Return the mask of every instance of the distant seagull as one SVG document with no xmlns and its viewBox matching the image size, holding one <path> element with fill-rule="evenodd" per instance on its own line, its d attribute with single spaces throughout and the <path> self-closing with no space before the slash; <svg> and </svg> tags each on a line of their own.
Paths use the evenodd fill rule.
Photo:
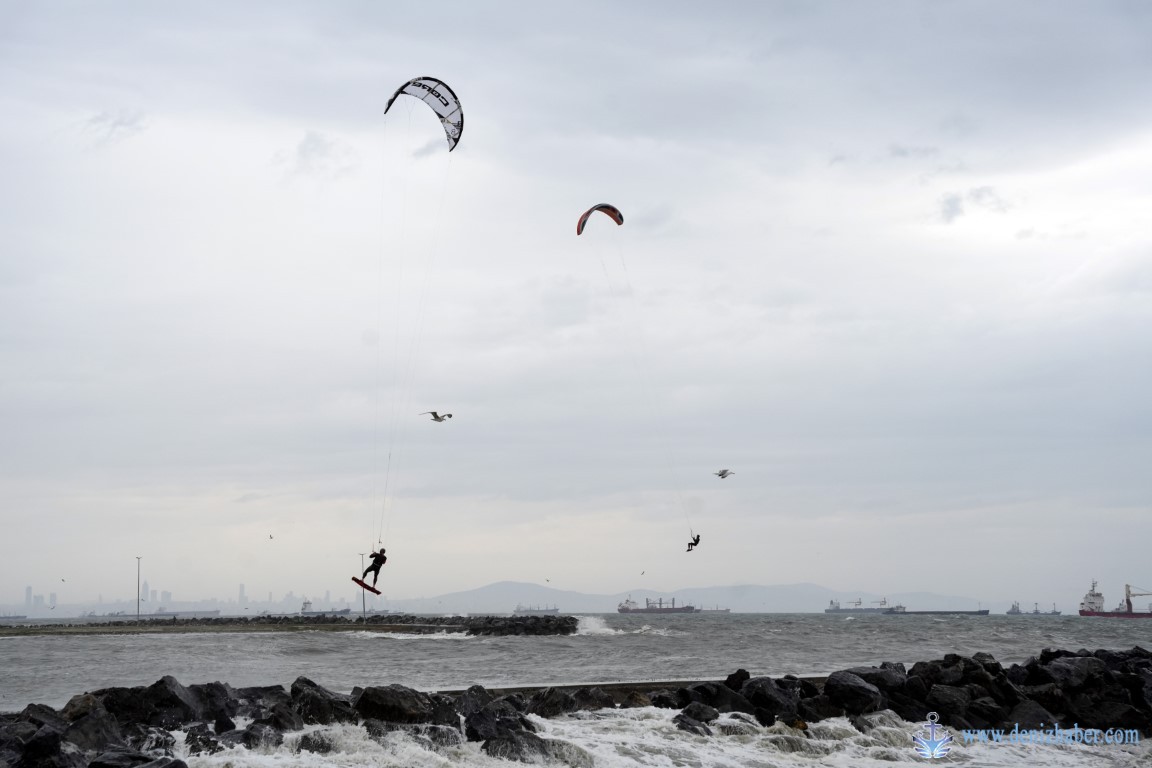
<svg viewBox="0 0 1152 768">
<path fill-rule="evenodd" d="M 63 578 L 61 578 L 61 582 L 65 582 L 65 579 Z"/>
<path fill-rule="evenodd" d="M 50 610 L 55 610 L 56 606 L 54 605 L 52 606 L 51 606 Z"/>
<path fill-rule="evenodd" d="M 273 535 L 271 534 L 269 534 L 269 538 L 270 540 L 273 539 Z"/>
<path fill-rule="evenodd" d="M 448 419 L 452 419 L 452 413 L 447 413 L 442 416 L 435 411 L 430 412 L 423 412 L 418 415 L 425 415 L 430 414 L 433 420 L 437 422 L 442 422 Z"/>
<path fill-rule="evenodd" d="M 645 575 L 646 571 L 642 571 L 640 575 Z"/>
<path fill-rule="evenodd" d="M 724 479 L 735 473 L 727 469 L 723 469 L 719 471 L 714 473 L 715 474 L 722 479 Z"/>
</svg>

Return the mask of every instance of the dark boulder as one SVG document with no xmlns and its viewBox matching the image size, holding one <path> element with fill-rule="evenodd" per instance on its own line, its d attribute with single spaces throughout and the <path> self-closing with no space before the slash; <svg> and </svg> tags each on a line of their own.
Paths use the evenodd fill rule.
<svg viewBox="0 0 1152 768">
<path fill-rule="evenodd" d="M 990 697 L 984 696 L 972 700 L 968 706 L 968 712 L 969 716 L 977 718 L 987 725 L 994 726 L 1002 723 L 1008 718 L 1009 710 Z"/>
<path fill-rule="evenodd" d="M 1106 699 L 1086 694 L 1080 694 L 1071 701 L 1068 713 L 1075 723 L 1083 728 L 1092 728 L 1104 730 L 1111 728 L 1128 729 L 1135 729 L 1146 735 L 1152 734 L 1152 719 L 1147 712 L 1137 709 L 1127 702 Z"/>
<path fill-rule="evenodd" d="M 146 754 L 172 756 L 175 748 L 175 737 L 168 731 L 158 727 L 139 724 L 122 726 L 121 732 L 126 744 L 132 749 Z"/>
<path fill-rule="evenodd" d="M 1054 683 L 1067 693 L 1081 689 L 1090 684 L 1098 684 L 1106 680 L 1111 680 L 1111 673 L 1103 660 L 1090 656 L 1071 656 L 1057 658 L 1046 664 L 1042 665 Z"/>
<path fill-rule="evenodd" d="M 156 757 L 129 750 L 115 750 L 101 753 L 88 763 L 88 768 L 134 768 L 153 761 Z"/>
<path fill-rule="evenodd" d="M 937 712 L 941 715 L 941 722 L 947 725 L 953 724 L 955 718 L 965 716 L 971 701 L 971 695 L 966 689 L 949 685 L 937 684 L 932 687 L 925 702 L 930 709 Z"/>
<path fill-rule="evenodd" d="M 185 724 L 204 720 L 203 705 L 196 694 L 181 684 L 172 676 L 167 675 L 142 691 L 143 699 L 154 708 L 148 723 L 164 728 L 175 729 Z"/>
<path fill-rule="evenodd" d="M 1029 700 L 1025 700 L 1012 709 L 1006 721 L 1016 725 L 1021 729 L 1040 729 L 1053 727 L 1056 719 L 1054 715 L 1037 702 Z"/>
<path fill-rule="evenodd" d="M 48 725 L 60 732 L 67 727 L 69 721 L 53 708 L 46 705 L 33 703 L 26 706 L 18 715 L 17 720 L 31 723 L 39 727 Z"/>
<path fill-rule="evenodd" d="M 166 756 L 155 759 L 151 762 L 143 764 L 138 768 L 189 768 L 183 760 L 176 758 Z"/>
<path fill-rule="evenodd" d="M 845 670 L 851 673 L 882 691 L 887 692 L 902 690 L 908 677 L 902 665 L 895 665 L 885 661 L 886 666 L 876 667 L 855 667 Z"/>
<path fill-rule="evenodd" d="M 743 686 L 751 677 L 748 671 L 741 668 L 735 672 L 727 676 L 724 682 L 725 686 L 738 693 Z"/>
<path fill-rule="evenodd" d="M 598 687 L 582 687 L 573 692 L 573 697 L 576 710 L 583 710 L 615 709 L 617 705 L 614 698 L 608 693 Z"/>
<path fill-rule="evenodd" d="M 64 740 L 70 742 L 86 753 L 100 753 L 115 748 L 123 748 L 127 746 L 116 719 L 98 704 L 95 708 L 79 717 L 67 727 L 63 733 Z"/>
<path fill-rule="evenodd" d="M 397 684 L 392 684 L 387 686 L 366 688 L 352 701 L 352 705 L 361 717 L 400 723 L 418 723 L 431 722 L 433 718 L 434 704 L 432 699 L 428 694 Z"/>
<path fill-rule="evenodd" d="M 692 702 L 700 702 L 715 708 L 720 712 L 742 712 L 752 714 L 755 710 L 755 706 L 744 696 L 733 690 L 729 686 L 711 682 L 693 684 L 677 691 L 681 706 L 685 706 Z M 789 691 L 785 696 L 791 701 L 792 695 Z"/>
<path fill-rule="evenodd" d="M 291 707 L 292 701 L 290 694 L 281 684 L 276 686 L 256 686 L 237 689 L 235 694 L 238 704 L 236 713 L 230 717 L 238 716 L 250 718 L 254 720 L 267 717 L 277 705 Z"/>
<path fill-rule="evenodd" d="M 283 733 L 271 725 L 253 722 L 240 733 L 239 742 L 250 750 L 265 749 L 279 746 L 283 744 L 284 738 Z"/>
<path fill-rule="evenodd" d="M 185 744 L 189 755 L 212 754 L 218 753 L 224 749 L 217 737 L 209 731 L 206 724 L 199 724 L 189 728 L 186 733 Z"/>
<path fill-rule="evenodd" d="M 824 689 L 824 693 L 832 704 L 842 708 L 849 714 L 857 715 L 882 709 L 885 704 L 885 698 L 879 688 L 865 681 L 855 674 L 844 671 L 837 671 L 828 676 Z"/>
<path fill-rule="evenodd" d="M 923 698 L 914 698 L 907 693 L 908 687 L 906 687 L 904 692 L 893 692 L 887 695 L 887 706 L 904 720 L 910 722 L 921 723 L 926 721 L 930 708 L 924 703 Z M 908 678 L 913 681 L 919 678 Z"/>
<path fill-rule="evenodd" d="M 144 725 L 154 725 L 155 708 L 143 695 L 145 689 L 141 686 L 132 688 L 116 687 L 97 690 L 92 693 L 100 702 L 107 712 L 113 715 L 122 727 L 139 724 Z"/>
<path fill-rule="evenodd" d="M 952 654 L 948 654 L 944 660 L 921 661 L 915 663 L 907 673 L 908 677 L 920 677 L 929 686 L 936 684 L 957 685 L 962 681 L 964 668 L 955 663 L 948 663 L 948 657 L 959 658 Z"/>
<path fill-rule="evenodd" d="M 535 732 L 536 728 L 528 719 L 509 702 L 499 698 L 465 718 L 465 736 L 470 741 L 484 741 L 494 739 L 502 739 L 524 731 Z"/>
<path fill-rule="evenodd" d="M 235 690 L 226 684 L 219 682 L 212 682 L 204 684 L 195 684 L 187 686 L 188 690 L 200 701 L 202 718 L 206 721 L 215 721 L 221 718 L 233 718 L 238 714 L 239 706 Z"/>
<path fill-rule="evenodd" d="M 651 705 L 659 708 L 674 709 L 680 709 L 682 705 L 677 694 L 667 690 L 659 690 L 648 694 Z"/>
<path fill-rule="evenodd" d="M 549 758 L 549 750 L 546 741 L 535 734 L 530 732 L 513 732 L 503 737 L 487 739 L 480 748 L 491 757 L 528 763 L 543 763 Z"/>
<path fill-rule="evenodd" d="M 790 717 L 795 716 L 799 699 L 797 690 L 780 687 L 771 677 L 755 677 L 748 680 L 741 689 L 740 694 L 753 708 L 753 713 L 760 709 L 774 716 L 783 715 Z M 760 718 L 759 712 L 756 717 Z"/>
<path fill-rule="evenodd" d="M 575 699 L 572 694 L 554 687 L 547 687 L 532 695 L 527 704 L 527 713 L 547 718 L 551 718 L 572 711 L 576 709 Z"/>
<path fill-rule="evenodd" d="M 822 694 L 817 696 L 801 699 L 797 705 L 797 712 L 798 716 L 809 722 L 816 722 L 825 719 L 844 716 L 844 709 L 833 704 L 826 695 Z"/>
<path fill-rule="evenodd" d="M 646 694 L 635 691 L 630 691 L 625 697 L 623 701 L 620 705 L 621 708 L 639 708 L 651 706 L 655 706 L 650 697 Z"/>
<path fill-rule="evenodd" d="M 454 703 L 457 712 L 462 716 L 466 718 L 474 712 L 478 711 L 495 699 L 495 697 L 480 685 L 471 685 L 464 693 L 457 696 Z"/>
<path fill-rule="evenodd" d="M 253 725 L 266 725 L 279 732 L 302 730 L 304 723 L 303 718 L 289 705 L 282 703 L 276 703 L 266 715 L 254 721 Z"/>
<path fill-rule="evenodd" d="M 1070 701 L 1061 688 L 1053 683 L 1047 683 L 1042 685 L 1033 685 L 1021 686 L 1019 689 L 1026 698 L 1037 703 L 1050 712 L 1060 714 L 1067 712 L 1070 706 Z"/>
<path fill-rule="evenodd" d="M 349 696 L 338 694 L 320 686 L 306 677 L 300 676 L 291 685 L 290 694 L 295 711 L 299 713 L 303 722 L 308 724 L 355 723 L 359 722 L 359 716 L 352 704 Z"/>
<path fill-rule="evenodd" d="M 705 724 L 710 723 L 718 718 L 720 714 L 717 709 L 701 702 L 697 701 L 691 703 L 684 708 L 682 714 L 691 719 Z"/>
<path fill-rule="evenodd" d="M 673 722 L 678 729 L 700 736 L 711 736 L 712 732 L 710 728 L 702 722 L 684 714 L 680 713 L 673 718 Z"/>
</svg>

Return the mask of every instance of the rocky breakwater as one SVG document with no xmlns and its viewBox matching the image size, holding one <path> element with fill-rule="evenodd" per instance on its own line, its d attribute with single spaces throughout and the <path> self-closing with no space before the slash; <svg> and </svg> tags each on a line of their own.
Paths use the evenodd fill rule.
<svg viewBox="0 0 1152 768">
<path fill-rule="evenodd" d="M 292 615 L 270 615 L 222 617 L 176 617 L 114 620 L 109 622 L 74 624 L 64 623 L 0 627 L 0 636 L 57 634 L 62 635 L 88 634 L 238 631 L 243 632 L 331 631 L 368 630 L 420 633 L 437 632 L 460 632 L 477 635 L 567 635 L 576 632 L 578 619 L 572 616 L 425 616 L 401 614 L 384 614 L 371 616 L 325 615 L 310 616 Z"/>
<path fill-rule="evenodd" d="M 554 635 L 569 635 L 575 633 L 578 627 L 578 618 L 571 616 L 552 615 L 538 616 L 461 616 L 439 617 L 402 615 L 382 615 L 356 619 L 355 623 L 363 622 L 363 626 L 383 625 L 396 626 L 416 624 L 432 626 L 440 626 L 466 632 L 472 635 L 524 635 L 531 636 Z"/>
<path fill-rule="evenodd" d="M 477 685 L 456 693 L 426 693 L 399 685 L 354 688 L 350 694 L 334 693 L 301 676 L 290 686 L 235 688 L 220 682 L 186 686 L 168 676 L 147 687 L 101 689 L 74 696 L 60 711 L 35 703 L 18 713 L 0 715 L 0 768 L 136 768 L 181 768 L 184 757 L 217 753 L 240 746 L 325 754 L 337 750 L 337 728 L 357 727 L 382 744 L 399 731 L 433 751 L 475 742 L 488 755 L 526 762 L 554 761 L 582 768 L 593 764 L 592 757 L 578 745 L 539 736 L 539 718 L 554 718 L 578 711 L 652 706 L 680 710 L 672 719 L 679 729 L 706 739 L 742 736 L 773 727 L 774 739 L 801 740 L 808 736 L 808 723 L 842 716 L 864 732 L 897 716 L 911 723 L 923 724 L 931 711 L 952 728 L 1050 728 L 1055 724 L 1086 729 L 1128 728 L 1152 737 L 1152 653 L 1138 647 L 1127 651 L 1047 650 L 1023 663 L 1005 668 L 988 654 L 954 655 L 912 665 L 893 663 L 836 671 L 823 680 L 757 676 L 740 669 L 723 680 L 652 689 L 651 685 L 622 683 L 592 687 L 548 687 L 500 694 Z"/>
</svg>

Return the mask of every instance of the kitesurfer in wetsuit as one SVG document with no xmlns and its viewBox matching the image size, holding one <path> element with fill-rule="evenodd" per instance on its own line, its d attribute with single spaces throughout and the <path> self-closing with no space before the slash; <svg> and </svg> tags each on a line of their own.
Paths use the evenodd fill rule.
<svg viewBox="0 0 1152 768">
<path fill-rule="evenodd" d="M 362 575 L 362 579 L 365 579 L 369 573 L 373 573 L 373 580 L 372 585 L 374 587 L 378 579 L 380 568 L 386 563 L 387 559 L 385 554 L 385 550 L 382 546 L 379 551 L 370 553 L 373 559 L 372 562 Z"/>
<path fill-rule="evenodd" d="M 688 544 L 686 551 L 690 552 L 699 544 L 700 540 L 700 535 L 696 534 Z"/>
</svg>

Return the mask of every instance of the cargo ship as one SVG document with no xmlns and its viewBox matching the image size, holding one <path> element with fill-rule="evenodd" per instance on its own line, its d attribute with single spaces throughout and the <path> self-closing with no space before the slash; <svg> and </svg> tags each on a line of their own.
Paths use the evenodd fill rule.
<svg viewBox="0 0 1152 768">
<path fill-rule="evenodd" d="M 983 616 L 989 614 L 989 609 L 969 610 L 931 610 L 909 611 L 902 605 L 896 605 L 883 611 L 884 615 L 964 615 Z"/>
<path fill-rule="evenodd" d="M 557 615 L 559 612 L 558 606 L 554 607 L 526 606 L 518 603 L 512 613 L 517 616 L 546 615 Z"/>
<path fill-rule="evenodd" d="M 1008 615 L 1030 615 L 1034 616 L 1045 615 L 1057 616 L 1061 615 L 1061 611 L 1056 609 L 1054 603 L 1052 611 L 1040 611 L 1038 607 L 1038 603 L 1034 603 L 1034 610 L 1029 612 L 1020 610 L 1019 601 L 1014 601 L 1011 608 L 1005 613 Z"/>
<path fill-rule="evenodd" d="M 673 597 L 669 605 L 665 605 L 662 598 L 657 600 L 645 599 L 645 607 L 641 608 L 638 604 L 629 597 L 618 605 L 618 613 L 668 614 L 693 613 L 701 612 L 695 606 L 688 604 L 677 606 Z"/>
<path fill-rule="evenodd" d="M 829 607 L 823 609 L 825 613 L 876 614 L 885 613 L 889 607 L 885 597 L 879 601 L 872 601 L 878 603 L 878 607 L 862 607 L 862 600 L 850 601 L 846 605 L 850 607 L 841 607 L 840 601 L 830 600 Z"/>
<path fill-rule="evenodd" d="M 1105 610 L 1104 596 L 1097 589 L 1097 581 L 1093 578 L 1090 590 L 1085 595 L 1079 606 L 1079 615 L 1083 617 L 1130 618 L 1152 618 L 1152 605 L 1148 611 L 1134 611 L 1132 601 L 1133 597 L 1152 595 L 1150 591 L 1133 591 L 1131 585 L 1125 584 L 1125 596 L 1114 611 Z"/>
<path fill-rule="evenodd" d="M 350 607 L 340 609 L 318 610 L 312 610 L 312 601 L 305 599 L 299 612 L 301 616 L 314 616 L 337 615 L 350 615 L 351 611 Z"/>
</svg>

